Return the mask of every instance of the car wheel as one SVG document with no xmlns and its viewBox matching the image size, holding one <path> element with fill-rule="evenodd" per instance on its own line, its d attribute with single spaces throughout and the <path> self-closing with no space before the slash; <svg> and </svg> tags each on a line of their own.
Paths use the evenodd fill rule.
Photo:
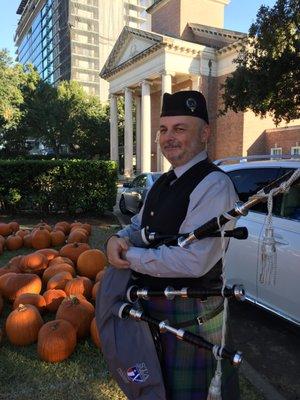
<svg viewBox="0 0 300 400">
<path fill-rule="evenodd" d="M 119 203 L 119 208 L 122 214 L 128 214 L 129 212 L 126 207 L 124 196 L 121 196 Z"/>
</svg>

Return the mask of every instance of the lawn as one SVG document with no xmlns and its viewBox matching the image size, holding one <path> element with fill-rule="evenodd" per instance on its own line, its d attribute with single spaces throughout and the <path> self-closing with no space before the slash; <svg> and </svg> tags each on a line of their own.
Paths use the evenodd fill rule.
<svg viewBox="0 0 300 400">
<path fill-rule="evenodd" d="M 69 359 L 57 364 L 50 364 L 39 360 L 37 355 L 36 344 L 25 347 L 16 347 L 11 345 L 5 337 L 0 346 L 0 400 L 65 400 L 69 399 L 76 400 L 125 400 L 125 397 L 111 378 L 109 374 L 101 353 L 90 339 L 79 342 L 75 351 Z M 117 229 L 116 221 L 107 219 L 106 221 L 102 220 L 87 221 L 94 224 L 89 243 L 91 247 L 103 249 L 105 239 Z M 260 400 L 264 399 L 245 378 L 241 376 L 241 400 Z M 32 251 L 26 250 L 11 252 L 6 250 L 0 257 L 0 266 L 5 265 L 9 259 L 18 254 Z M 7 305 L 4 312 L 0 318 L 0 327 L 4 327 L 4 321 L 9 311 Z M 32 227 L 32 219 L 24 219 L 21 227 Z M 54 319 L 54 315 L 44 316 L 44 320 Z M 54 221 L 46 221 L 53 223 Z"/>
</svg>

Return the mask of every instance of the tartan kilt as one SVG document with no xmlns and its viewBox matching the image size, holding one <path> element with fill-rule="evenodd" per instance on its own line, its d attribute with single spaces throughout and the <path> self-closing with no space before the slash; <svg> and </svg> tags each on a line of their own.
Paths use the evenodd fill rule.
<svg viewBox="0 0 300 400">
<path fill-rule="evenodd" d="M 207 400 L 208 391 L 211 380 L 215 372 L 217 362 L 211 351 L 200 348 L 178 339 L 175 335 L 168 332 L 160 334 L 160 338 L 162 350 L 162 358 L 161 363 L 168 400 Z M 164 298 L 153 298 L 147 301 L 142 300 L 142 305 L 145 312 L 151 316 L 160 320 L 168 320 L 169 324 L 174 327 L 180 323 L 194 319 L 199 315 L 205 314 L 214 309 L 221 303 L 223 297 L 211 297 L 204 301 L 197 299 L 186 299 L 176 298 L 173 300 L 168 300 Z M 197 324 L 184 328 L 185 330 L 201 336 L 205 339 L 214 344 L 221 344 L 223 311 L 202 325 Z M 222 400 L 239 400 L 239 394 L 238 375 L 236 368 L 232 366 L 228 360 L 222 360 Z M 230 347 L 230 342 L 226 339 L 226 347 Z"/>
</svg>

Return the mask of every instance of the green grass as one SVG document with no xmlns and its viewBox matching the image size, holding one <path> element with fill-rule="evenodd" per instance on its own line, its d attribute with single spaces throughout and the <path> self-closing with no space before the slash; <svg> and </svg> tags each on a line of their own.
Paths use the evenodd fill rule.
<svg viewBox="0 0 300 400">
<path fill-rule="evenodd" d="M 126 398 L 108 373 L 107 367 L 101 353 L 92 342 L 90 338 L 78 343 L 75 351 L 69 359 L 60 363 L 52 364 L 44 362 L 38 359 L 36 344 L 25 347 L 17 347 L 10 344 L 4 336 L 0 349 L 0 400 L 73 400 L 125 400 Z M 96 223 L 93 227 L 92 235 L 89 242 L 91 247 L 103 249 L 104 242 L 109 235 L 116 231 L 116 225 L 109 225 L 101 226 Z M 263 398 L 245 378 L 241 375 L 241 400 L 263 400 Z M 12 252 L 6 251 L 0 257 L 0 266 L 5 265 L 13 256 L 31 252 L 30 248 Z M 4 327 L 5 320 L 10 310 L 10 306 L 6 304 L 5 309 L 0 319 L 0 327 Z M 43 316 L 45 321 L 54 319 L 54 315 Z"/>
</svg>

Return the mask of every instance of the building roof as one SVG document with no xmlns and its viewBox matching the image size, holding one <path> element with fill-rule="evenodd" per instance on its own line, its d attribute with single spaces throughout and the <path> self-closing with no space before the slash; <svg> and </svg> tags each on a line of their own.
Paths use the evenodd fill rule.
<svg viewBox="0 0 300 400">
<path fill-rule="evenodd" d="M 220 49 L 238 41 L 247 37 L 247 34 L 245 33 L 209 26 L 193 23 L 187 23 L 193 34 L 195 42 L 216 49 Z"/>
<path fill-rule="evenodd" d="M 16 14 L 21 15 L 23 11 L 29 0 L 21 0 L 21 1 L 17 10 Z"/>
</svg>

